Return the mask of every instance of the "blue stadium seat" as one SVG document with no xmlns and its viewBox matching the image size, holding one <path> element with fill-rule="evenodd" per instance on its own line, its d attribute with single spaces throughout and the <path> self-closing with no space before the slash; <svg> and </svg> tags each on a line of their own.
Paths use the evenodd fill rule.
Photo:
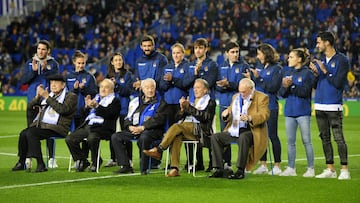
<svg viewBox="0 0 360 203">
<path fill-rule="evenodd" d="M 22 54 L 20 53 L 13 53 L 15 54 L 10 54 L 11 57 L 13 62 L 16 64 L 21 64 L 22 62 Z"/>
</svg>

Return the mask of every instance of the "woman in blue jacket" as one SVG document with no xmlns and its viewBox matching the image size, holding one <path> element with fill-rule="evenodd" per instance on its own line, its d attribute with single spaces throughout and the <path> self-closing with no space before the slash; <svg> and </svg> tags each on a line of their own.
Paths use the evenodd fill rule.
<svg viewBox="0 0 360 203">
<path fill-rule="evenodd" d="M 77 111 L 74 117 L 74 121 L 76 129 L 81 123 L 84 122 L 86 115 L 84 114 L 85 98 L 88 94 L 92 98 L 97 94 L 98 88 L 94 76 L 89 72 L 84 69 L 86 65 L 87 55 L 78 50 L 77 50 L 72 57 L 72 61 L 74 65 L 74 70 L 67 75 L 67 85 L 69 90 L 75 93 L 78 97 L 78 102 Z"/>
<path fill-rule="evenodd" d="M 284 115 L 285 113 L 285 122 L 288 150 L 288 168 L 279 175 L 282 176 L 296 176 L 295 162 L 296 154 L 296 133 L 299 125 L 302 141 L 305 149 L 308 165 L 307 171 L 303 175 L 303 177 L 314 177 L 314 153 L 311 138 L 310 130 L 311 108 L 311 99 L 312 89 L 315 81 L 315 77 L 311 70 L 308 67 L 310 56 L 307 48 L 297 48 L 290 51 L 288 61 L 289 70 L 284 73 L 284 77 L 282 81 L 282 86 L 279 92 L 282 97 L 286 98 Z"/>
<path fill-rule="evenodd" d="M 130 100 L 130 96 L 133 92 L 132 84 L 135 80 L 131 72 L 125 69 L 125 60 L 123 56 L 120 52 L 116 52 L 111 56 L 109 65 L 107 69 L 107 73 L 106 78 L 110 79 L 114 82 L 115 86 L 115 91 L 116 96 L 120 101 L 121 106 L 119 120 L 120 125 L 122 130 L 124 129 L 124 120 L 128 112 L 128 108 Z M 116 160 L 115 153 L 110 140 L 110 146 L 111 158 L 105 167 L 109 167 L 116 166 Z M 130 141 L 127 146 L 128 154 L 132 155 L 132 144 Z"/>
<path fill-rule="evenodd" d="M 257 58 L 263 66 L 263 69 L 250 69 L 252 74 L 248 73 L 245 73 L 246 77 L 250 77 L 255 82 L 256 86 L 256 90 L 263 92 L 269 96 L 269 101 L 270 117 L 267 122 L 268 126 L 268 135 L 271 140 L 275 163 L 273 169 L 269 172 L 267 166 L 266 160 L 267 160 L 266 152 L 260 160 L 262 165 L 252 173 L 257 174 L 261 174 L 268 173 L 271 175 L 278 175 L 282 172 L 280 168 L 281 158 L 281 144 L 278 135 L 278 113 L 279 107 L 277 94 L 281 86 L 283 75 L 282 68 L 278 62 L 279 60 L 279 56 L 275 49 L 269 44 L 263 43 L 258 46 L 257 51 Z"/>
</svg>

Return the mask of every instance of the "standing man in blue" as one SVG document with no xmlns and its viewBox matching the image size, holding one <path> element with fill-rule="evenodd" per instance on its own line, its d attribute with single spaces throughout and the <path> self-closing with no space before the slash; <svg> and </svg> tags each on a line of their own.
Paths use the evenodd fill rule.
<svg viewBox="0 0 360 203">
<path fill-rule="evenodd" d="M 330 32 L 320 32 L 317 37 L 316 46 L 323 55 L 320 59 L 314 59 L 313 63 L 310 64 L 310 68 L 314 71 L 317 76 L 317 82 L 314 107 L 315 109 L 316 118 L 327 166 L 327 167 L 321 174 L 314 176 L 317 178 L 336 178 L 337 174 L 334 165 L 334 158 L 333 149 L 331 141 L 331 132 L 333 132 L 334 139 L 337 144 L 341 167 L 341 171 L 338 180 L 346 180 L 351 179 L 348 169 L 348 151 L 343 132 L 343 114 L 342 97 L 344 88 L 347 82 L 347 76 L 350 66 L 348 58 L 343 54 L 336 51 L 334 47 L 335 39 L 334 35 Z"/>
<path fill-rule="evenodd" d="M 194 41 L 193 48 L 196 59 L 190 63 L 188 73 L 184 80 L 184 85 L 188 87 L 188 91 L 190 100 L 192 103 L 195 99 L 193 87 L 194 83 L 197 78 L 201 78 L 207 81 L 209 85 L 210 93 L 210 97 L 215 100 L 215 88 L 217 79 L 218 71 L 218 66 L 216 62 L 215 62 L 207 56 L 209 45 L 208 41 L 204 38 L 199 38 Z M 197 160 L 197 166 L 196 170 L 204 170 L 202 151 L 202 148 L 198 148 L 199 150 L 197 154 L 198 155 Z M 210 137 L 209 140 L 204 142 L 209 143 L 208 148 L 209 146 L 209 157 L 210 161 L 208 169 L 205 171 L 210 172 L 212 168 L 211 158 Z M 190 153 L 190 157 L 192 157 Z"/>
<path fill-rule="evenodd" d="M 151 78 L 155 80 L 157 84 L 157 87 L 159 87 L 160 81 L 162 79 L 163 73 L 163 67 L 168 64 L 168 62 L 167 57 L 155 50 L 155 42 L 153 37 L 149 35 L 145 35 L 142 39 L 140 45 L 143 52 L 143 55 L 136 60 L 136 63 L 134 69 L 134 74 L 135 78 L 137 81 L 133 83 L 133 86 L 135 90 L 139 90 L 141 84 L 141 80 L 148 79 L 146 78 Z"/>
<path fill-rule="evenodd" d="M 28 84 L 28 88 L 27 97 L 28 104 L 35 98 L 36 94 L 37 86 L 42 85 L 46 90 L 46 88 L 50 89 L 49 85 L 47 82 L 46 78 L 53 75 L 58 74 L 59 70 L 59 66 L 57 61 L 50 55 L 51 48 L 50 43 L 46 40 L 40 40 L 37 44 L 36 53 L 33 57 L 26 62 L 23 68 L 22 76 L 21 81 L 24 84 Z M 33 123 L 33 121 L 38 113 L 38 108 L 32 109 L 28 108 L 26 112 L 27 119 L 27 123 L 28 127 Z M 51 139 L 47 139 L 47 144 L 49 151 L 49 157 L 53 157 L 54 152 L 53 151 L 53 147 L 54 141 Z M 49 168 L 56 168 L 57 166 L 56 161 L 51 158 L 49 160 Z"/>
<path fill-rule="evenodd" d="M 36 95 L 36 87 L 42 84 L 44 88 L 49 87 L 46 78 L 50 76 L 58 73 L 59 69 L 57 61 L 52 57 L 51 58 L 50 53 L 51 49 L 50 44 L 47 40 L 40 40 L 37 44 L 36 53 L 33 57 L 26 62 L 23 68 L 22 76 L 21 81 L 24 84 L 28 84 L 27 100 L 28 104 Z M 27 111 L 27 119 L 28 127 L 32 123 L 36 116 L 38 112 Z"/>
<path fill-rule="evenodd" d="M 239 58 L 240 48 L 237 42 L 229 42 L 225 48 L 225 53 L 228 59 L 219 67 L 218 74 L 218 79 L 216 83 L 217 99 L 218 97 L 220 107 L 220 111 L 219 118 L 221 117 L 221 113 L 231 105 L 233 95 L 238 92 L 238 86 L 240 81 L 243 77 L 243 73 L 248 72 L 250 67 L 244 60 Z M 224 153 L 224 159 L 226 166 L 231 166 L 231 144 L 226 149 Z M 221 133 L 224 129 L 226 124 L 221 118 L 220 123 Z"/>
</svg>

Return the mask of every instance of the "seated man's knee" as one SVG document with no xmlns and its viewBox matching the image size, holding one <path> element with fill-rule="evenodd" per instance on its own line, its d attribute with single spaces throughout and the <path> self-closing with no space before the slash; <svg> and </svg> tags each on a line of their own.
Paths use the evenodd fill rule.
<svg viewBox="0 0 360 203">
<path fill-rule="evenodd" d="M 98 142 L 100 139 L 98 135 L 94 133 L 90 133 L 87 138 L 88 143 L 91 144 L 95 142 Z"/>
</svg>

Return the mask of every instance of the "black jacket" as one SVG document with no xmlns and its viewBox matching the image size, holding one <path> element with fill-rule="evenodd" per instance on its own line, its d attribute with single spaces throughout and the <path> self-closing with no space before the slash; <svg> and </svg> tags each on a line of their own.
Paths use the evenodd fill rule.
<svg viewBox="0 0 360 203">
<path fill-rule="evenodd" d="M 112 102 L 113 103 L 109 104 L 106 108 L 100 105 L 96 108 L 96 115 L 101 117 L 105 119 L 103 124 L 95 124 L 90 126 L 90 131 L 98 133 L 106 137 L 110 137 L 116 130 L 116 122 L 118 117 L 119 117 L 121 105 L 120 107 L 120 101 L 115 97 Z M 90 108 L 86 110 L 90 111 Z"/>
</svg>

